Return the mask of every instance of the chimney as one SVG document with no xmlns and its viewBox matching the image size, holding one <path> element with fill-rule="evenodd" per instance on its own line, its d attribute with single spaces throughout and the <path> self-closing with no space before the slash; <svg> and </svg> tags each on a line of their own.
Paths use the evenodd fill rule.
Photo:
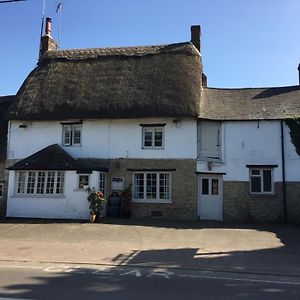
<svg viewBox="0 0 300 300">
<path fill-rule="evenodd" d="M 200 40 L 201 30 L 200 25 L 194 25 L 192 26 L 191 27 L 191 41 L 193 44 L 198 50 L 200 53 Z"/>
<path fill-rule="evenodd" d="M 300 62 L 297 69 L 298 69 L 299 85 L 300 87 Z"/>
<path fill-rule="evenodd" d="M 51 31 L 52 23 L 52 19 L 48 17 L 46 18 L 45 31 L 45 35 L 49 35 L 47 36 L 51 37 Z"/>
<path fill-rule="evenodd" d="M 45 28 L 45 32 L 44 37 L 43 35 L 41 39 L 40 50 L 40 58 L 44 55 L 46 51 L 58 50 L 57 49 L 57 44 L 51 35 L 52 19 L 47 17 L 45 23 L 46 21 Z"/>
</svg>

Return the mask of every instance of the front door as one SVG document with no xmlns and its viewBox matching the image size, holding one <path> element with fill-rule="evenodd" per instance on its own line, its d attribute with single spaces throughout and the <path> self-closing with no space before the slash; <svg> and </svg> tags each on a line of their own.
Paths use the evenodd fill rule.
<svg viewBox="0 0 300 300">
<path fill-rule="evenodd" d="M 223 220 L 223 212 L 222 179 L 222 175 L 214 175 L 206 174 L 204 175 L 199 175 L 198 194 L 198 214 L 200 219 L 207 220 Z"/>
</svg>

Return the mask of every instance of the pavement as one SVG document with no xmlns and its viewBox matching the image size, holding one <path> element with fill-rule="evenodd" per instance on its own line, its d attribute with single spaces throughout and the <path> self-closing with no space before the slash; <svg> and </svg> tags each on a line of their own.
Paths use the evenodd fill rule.
<svg viewBox="0 0 300 300">
<path fill-rule="evenodd" d="M 13 219 L 0 220 L 0 262 L 68 263 L 73 264 L 100 265 L 130 267 L 135 266 L 144 267 L 189 270 L 208 270 L 220 272 L 224 272 L 286 276 L 300 278 L 300 227 L 288 225 L 229 224 L 216 222 L 176 222 L 156 220 L 114 219 L 102 219 L 100 223 L 91 223 L 76 221 Z"/>
</svg>

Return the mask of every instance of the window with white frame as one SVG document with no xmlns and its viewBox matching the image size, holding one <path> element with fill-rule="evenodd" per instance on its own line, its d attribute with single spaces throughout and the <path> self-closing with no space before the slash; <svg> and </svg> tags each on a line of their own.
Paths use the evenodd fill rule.
<svg viewBox="0 0 300 300">
<path fill-rule="evenodd" d="M 4 188 L 4 186 L 1 182 L 0 184 L 0 198 L 3 198 Z"/>
<path fill-rule="evenodd" d="M 106 188 L 106 174 L 104 172 L 100 172 L 99 175 L 100 176 L 99 179 L 99 191 L 101 191 L 105 196 Z"/>
<path fill-rule="evenodd" d="M 142 140 L 143 140 L 142 144 L 142 148 L 145 149 L 162 149 L 164 146 L 164 127 L 160 126 L 152 126 L 154 127 L 146 126 L 142 126 Z"/>
<path fill-rule="evenodd" d="M 274 192 L 273 171 L 273 169 L 269 168 L 250 168 L 250 193 L 253 194 L 273 194 Z"/>
<path fill-rule="evenodd" d="M 198 145 L 199 151 L 199 156 L 200 158 L 211 159 L 221 159 L 221 124 L 222 123 L 213 121 L 201 120 L 199 123 L 199 141 Z"/>
<path fill-rule="evenodd" d="M 171 200 L 171 177 L 170 173 L 160 172 L 138 172 L 133 174 L 133 196 L 134 200 L 139 201 L 147 201 L 151 202 L 160 201 L 166 201 L 166 202 Z"/>
<path fill-rule="evenodd" d="M 65 146 L 80 146 L 81 144 L 81 138 L 82 124 L 63 124 L 63 131 L 62 144 Z"/>
<path fill-rule="evenodd" d="M 63 194 L 64 190 L 64 171 L 17 171 L 17 181 L 16 192 L 17 194 L 40 195 L 55 194 L 59 195 Z"/>
<path fill-rule="evenodd" d="M 78 187 L 79 189 L 83 189 L 88 186 L 89 186 L 89 176 L 90 178 L 89 174 L 79 174 L 78 177 L 78 183 L 79 181 Z"/>
</svg>

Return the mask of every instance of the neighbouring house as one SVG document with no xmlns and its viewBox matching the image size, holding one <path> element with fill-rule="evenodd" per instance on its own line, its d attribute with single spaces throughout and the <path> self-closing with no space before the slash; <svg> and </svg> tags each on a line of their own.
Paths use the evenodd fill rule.
<svg viewBox="0 0 300 300">
<path fill-rule="evenodd" d="M 8 122 L 5 118 L 5 115 L 14 97 L 15 96 L 1 96 L 0 99 L 0 217 L 5 216 L 6 206 L 7 200 L 6 202 L 7 190 L 7 173 L 5 169 L 6 165 L 6 156 L 7 140 Z"/>
<path fill-rule="evenodd" d="M 229 89 L 210 88 L 204 87 L 202 91 L 199 121 L 198 128 L 199 132 L 197 173 L 199 174 L 198 212 L 201 219 L 216 219 L 230 221 L 261 221 L 265 222 L 286 221 L 295 223 L 300 222 L 300 120 L 300 86 L 290 86 L 288 87 Z M 297 131 L 298 139 L 298 153 L 290 135 L 291 130 Z M 298 124 L 294 127 L 286 124 L 291 123 Z"/>
<path fill-rule="evenodd" d="M 21 87 L 7 115 L 9 120 L 8 149 L 9 182 L 7 208 L 7 216 L 20 217 L 87 219 L 89 214 L 85 188 L 89 186 L 104 192 L 107 198 L 112 192 L 122 193 L 125 189 L 132 189 L 132 217 L 147 217 L 190 220 L 199 219 L 233 221 L 300 222 L 300 86 L 265 88 L 224 89 L 207 87 L 206 77 L 203 72 L 200 50 L 200 26 L 191 26 L 191 42 L 165 45 L 138 47 L 58 50 L 51 36 L 51 20 L 47 19 L 46 33 L 42 40 L 41 56 L 38 65 L 29 75 Z"/>
<path fill-rule="evenodd" d="M 65 50 L 57 50 L 55 42 L 51 39 L 51 21 L 47 19 L 46 32 L 42 42 L 41 56 L 38 65 L 29 75 L 21 87 L 7 116 L 11 128 L 8 140 L 9 188 L 8 192 L 7 217 L 22 217 L 87 219 L 89 215 L 85 187 L 89 186 L 104 191 L 106 198 L 114 191 L 120 193 L 125 189 L 132 188 L 132 216 L 137 217 L 159 217 L 173 219 L 197 219 L 197 179 L 196 170 L 197 148 L 197 119 L 199 115 L 201 86 L 205 76 L 202 72 L 201 56 L 199 51 L 200 39 L 200 26 L 192 27 L 192 42 L 156 46 Z"/>
</svg>

